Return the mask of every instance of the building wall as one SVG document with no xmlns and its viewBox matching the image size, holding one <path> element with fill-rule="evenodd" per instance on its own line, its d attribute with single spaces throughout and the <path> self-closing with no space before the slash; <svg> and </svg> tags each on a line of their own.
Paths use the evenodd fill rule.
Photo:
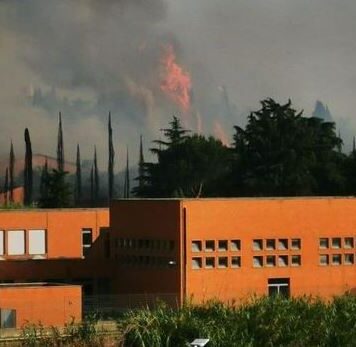
<svg viewBox="0 0 356 347">
<path fill-rule="evenodd" d="M 187 200 L 183 201 L 183 207 L 186 211 L 187 262 L 186 271 L 186 295 L 200 302 L 214 297 L 225 301 L 248 297 L 254 294 L 268 294 L 268 278 L 289 278 L 291 295 L 311 294 L 326 297 L 342 294 L 356 287 L 355 243 L 356 239 L 356 199 L 346 198 L 321 198 L 269 199 L 237 199 Z M 227 251 L 204 251 L 205 240 L 214 240 L 217 248 L 219 240 L 241 240 L 241 250 L 231 250 L 230 243 Z M 266 250 L 266 239 L 275 239 L 277 243 L 279 239 L 288 239 L 288 250 Z M 341 248 L 319 249 L 319 238 L 341 238 Z M 341 256 L 341 264 L 322 266 L 320 262 L 320 255 L 329 255 L 331 260 L 333 254 Z M 266 266 L 266 255 L 276 255 L 276 266 L 270 267 Z M 202 242 L 203 251 L 199 252 L 192 252 L 192 244 L 193 240 Z M 289 266 L 278 266 L 278 256 L 288 256 Z M 202 258 L 202 269 L 193 269 L 192 258 Z M 206 257 L 215 257 L 215 267 L 205 269 Z M 253 240 L 263 240 L 263 250 L 253 250 Z M 263 257 L 263 267 L 253 267 L 253 257 Z M 228 257 L 228 267 L 218 268 L 218 260 L 223 257 Z M 300 239 L 301 249 L 291 249 L 291 239 Z M 231 263 L 232 257 L 240 257 L 241 267 L 232 268 Z M 352 238 L 354 248 L 345 248 L 345 238 Z M 345 254 L 352 255 L 354 265 L 345 264 Z M 291 265 L 292 255 L 300 257 L 300 264 Z"/>
<path fill-rule="evenodd" d="M 47 286 L 35 285 L 33 286 L 10 286 L 0 287 L 0 309 L 7 309 L 16 310 L 16 327 L 19 328 L 28 323 L 41 324 L 45 326 L 63 326 L 67 323 L 71 322 L 73 318 L 76 323 L 81 321 L 81 286 Z"/>
</svg>

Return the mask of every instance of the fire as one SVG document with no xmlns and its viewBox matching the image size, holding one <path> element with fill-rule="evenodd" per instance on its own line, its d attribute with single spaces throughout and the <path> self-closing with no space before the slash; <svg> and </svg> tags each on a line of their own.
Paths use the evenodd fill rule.
<svg viewBox="0 0 356 347">
<path fill-rule="evenodd" d="M 188 72 L 185 71 L 176 61 L 176 56 L 172 45 L 166 45 L 164 55 L 162 59 L 163 71 L 163 77 L 160 86 L 162 91 L 181 108 L 183 112 L 187 112 L 190 108 L 191 102 L 191 86 L 192 88 L 191 78 Z"/>
<path fill-rule="evenodd" d="M 215 120 L 213 129 L 214 133 L 214 136 L 219 139 L 222 143 L 223 145 L 228 146 L 229 146 L 229 142 L 228 137 L 221 124 L 217 120 L 216 122 Z"/>
</svg>

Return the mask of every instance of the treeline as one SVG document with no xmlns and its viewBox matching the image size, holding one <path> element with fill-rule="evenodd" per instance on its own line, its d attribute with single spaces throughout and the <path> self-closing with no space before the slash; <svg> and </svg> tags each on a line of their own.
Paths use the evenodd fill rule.
<svg viewBox="0 0 356 347">
<path fill-rule="evenodd" d="M 228 196 L 301 196 L 354 195 L 356 190 L 356 157 L 355 140 L 352 151 L 348 155 L 342 152 L 342 141 L 335 131 L 335 124 L 316 117 L 307 117 L 293 108 L 291 102 L 282 105 L 271 99 L 261 100 L 261 108 L 249 115 L 245 128 L 235 126 L 232 147 L 225 146 L 219 139 L 194 134 L 183 128 L 177 118 L 173 118 L 169 128 L 163 130 L 166 139 L 154 141 L 155 147 L 150 150 L 158 158 L 156 162 L 144 162 L 140 158 L 138 184 L 133 190 L 136 195 L 142 197 L 205 197 Z"/>
</svg>

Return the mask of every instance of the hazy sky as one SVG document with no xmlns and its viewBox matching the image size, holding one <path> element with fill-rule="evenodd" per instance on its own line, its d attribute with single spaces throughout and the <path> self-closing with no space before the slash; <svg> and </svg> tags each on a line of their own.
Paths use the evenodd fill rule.
<svg viewBox="0 0 356 347">
<path fill-rule="evenodd" d="M 305 110 L 305 114 L 310 115 L 317 99 L 327 104 L 347 142 L 356 130 L 356 123 L 354 115 L 356 88 L 356 0 L 105 0 L 26 0 L 0 0 L 0 118 L 0 152 L 7 152 L 12 137 L 19 157 L 24 148 L 23 129 L 29 127 L 35 152 L 54 154 L 56 146 L 56 117 L 61 108 L 63 115 L 66 158 L 73 159 L 77 141 L 81 144 L 84 158 L 91 156 L 94 144 L 98 146 L 100 164 L 105 168 L 107 147 L 106 126 L 107 112 L 112 111 L 114 127 L 115 145 L 121 158 L 127 144 L 130 150 L 132 163 L 136 161 L 137 143 L 140 133 L 144 133 L 146 149 L 159 134 L 159 128 L 166 126 L 176 109 L 159 89 L 162 47 L 169 43 L 175 47 L 178 61 L 192 76 L 194 107 L 190 116 L 190 127 L 195 128 L 195 114 L 200 113 L 204 133 L 212 133 L 217 121 L 231 138 L 233 124 L 243 124 L 249 111 L 259 108 L 259 100 L 270 96 L 283 103 L 290 97 L 296 108 Z M 226 86 L 234 114 L 226 116 L 220 86 Z M 34 102 L 35 91 L 40 89 L 41 96 Z"/>
</svg>

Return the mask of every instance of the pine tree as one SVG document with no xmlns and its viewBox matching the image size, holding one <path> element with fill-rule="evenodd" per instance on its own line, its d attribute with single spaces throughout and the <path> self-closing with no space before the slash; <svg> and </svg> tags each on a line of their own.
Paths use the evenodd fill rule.
<svg viewBox="0 0 356 347">
<path fill-rule="evenodd" d="M 25 205 L 30 205 L 32 201 L 33 181 L 32 157 L 32 147 L 31 143 L 30 136 L 28 129 L 26 127 L 24 135 L 26 147 L 25 157 L 24 178 L 24 201 Z"/>
<path fill-rule="evenodd" d="M 76 165 L 76 175 L 75 194 L 75 202 L 77 206 L 81 201 L 82 197 L 82 185 L 81 168 L 80 149 L 80 147 L 78 143 L 77 145 Z"/>
<path fill-rule="evenodd" d="M 64 171 L 64 154 L 63 139 L 62 120 L 61 116 L 61 112 L 59 112 L 58 134 L 57 141 L 57 167 L 58 171 Z"/>
<path fill-rule="evenodd" d="M 8 198 L 9 182 L 9 172 L 8 168 L 6 168 L 5 175 L 5 179 L 3 191 L 4 191 L 4 198 L 5 206 L 9 205 L 8 204 Z"/>
<path fill-rule="evenodd" d="M 15 186 L 14 177 L 14 173 L 15 157 L 14 153 L 13 144 L 11 140 L 10 154 L 9 161 L 9 185 L 10 199 L 9 197 L 10 203 L 13 203 L 13 191 Z"/>
<path fill-rule="evenodd" d="M 129 163 L 129 157 L 128 150 L 127 148 L 126 165 L 125 175 L 124 188 L 124 198 L 129 198 L 130 196 L 130 186 Z"/>
<path fill-rule="evenodd" d="M 108 172 L 108 195 L 109 201 L 111 201 L 114 193 L 114 158 L 115 154 L 113 144 L 112 132 L 111 119 L 111 114 L 109 111 L 108 130 L 108 147 L 109 151 Z"/>
<path fill-rule="evenodd" d="M 100 187 L 99 186 L 99 175 L 97 163 L 97 154 L 96 147 L 95 145 L 94 154 L 94 196 L 95 204 L 99 203 L 98 202 L 99 194 Z"/>
</svg>

